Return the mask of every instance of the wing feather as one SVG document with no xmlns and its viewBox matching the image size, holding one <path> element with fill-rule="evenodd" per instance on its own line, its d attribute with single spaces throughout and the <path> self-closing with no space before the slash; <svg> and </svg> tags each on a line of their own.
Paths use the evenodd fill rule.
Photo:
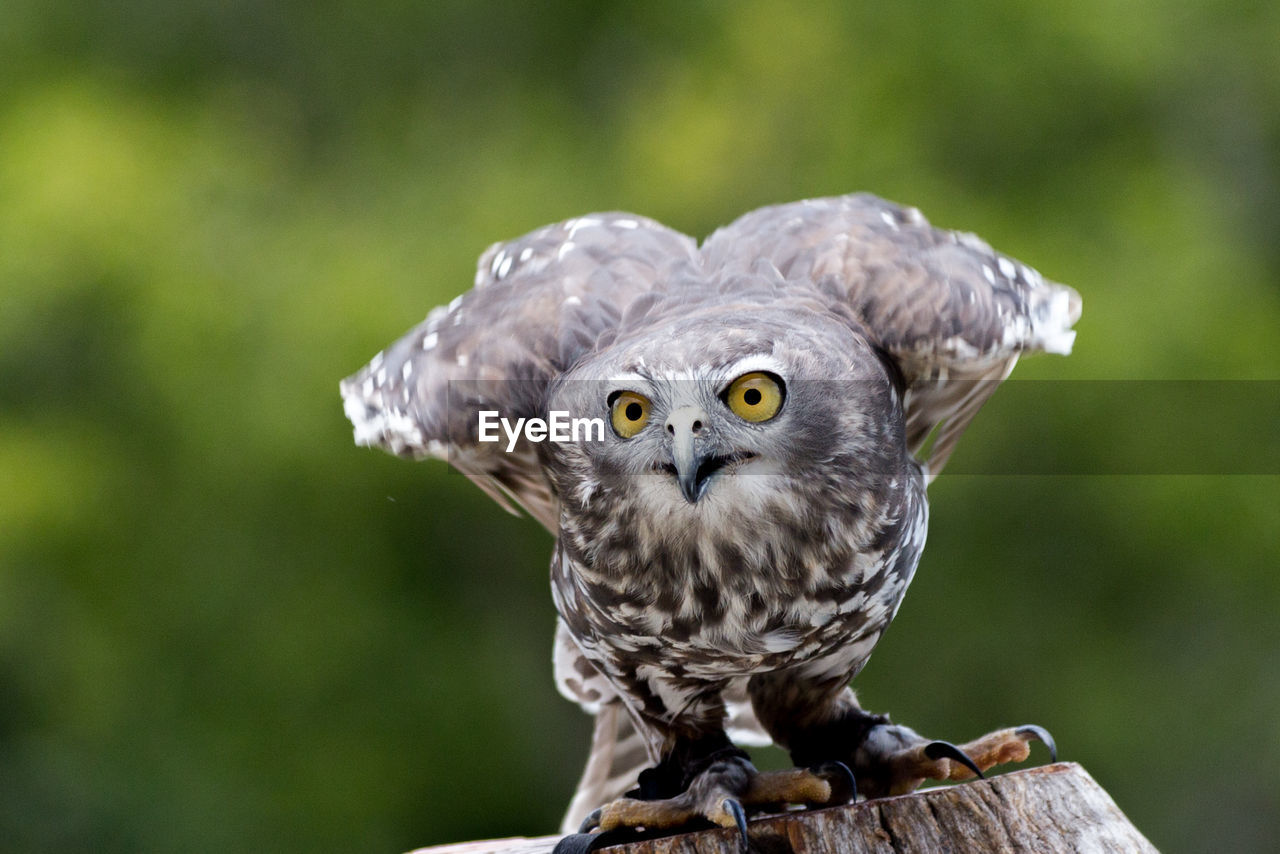
<svg viewBox="0 0 1280 854">
<path fill-rule="evenodd" d="M 1071 328 L 1081 313 L 1081 297 L 1069 287 L 1044 280 L 1035 270 L 995 250 L 972 234 L 933 228 L 917 209 L 899 206 L 866 193 L 785 204 L 752 211 L 712 235 L 701 248 L 707 268 L 745 271 L 762 259 L 771 262 L 787 280 L 808 281 L 853 310 L 874 342 L 895 361 L 904 378 L 908 444 L 913 453 L 923 454 L 931 475 L 937 475 L 969 421 L 1025 351 L 1069 353 L 1076 335 Z"/>
<path fill-rule="evenodd" d="M 697 261 L 695 241 L 646 218 L 629 214 L 607 213 L 572 219 L 490 247 L 480 256 L 473 290 L 434 310 L 420 323 L 340 385 L 345 411 L 355 428 L 355 442 L 413 458 L 434 457 L 448 461 L 509 511 L 518 505 L 553 530 L 557 506 L 532 446 L 522 440 L 510 454 L 503 443 L 479 442 L 478 415 L 481 409 L 496 410 L 507 418 L 545 417 L 544 398 L 549 382 L 612 331 L 628 305 L 666 280 L 670 268 Z"/>
</svg>

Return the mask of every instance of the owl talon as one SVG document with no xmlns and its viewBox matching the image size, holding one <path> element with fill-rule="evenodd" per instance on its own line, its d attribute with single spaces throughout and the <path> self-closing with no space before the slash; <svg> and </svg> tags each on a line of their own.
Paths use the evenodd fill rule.
<svg viewBox="0 0 1280 854">
<path fill-rule="evenodd" d="M 602 809 L 598 808 L 587 815 L 582 822 L 579 828 L 579 834 L 588 834 L 600 826 L 601 821 Z"/>
<path fill-rule="evenodd" d="M 722 807 L 725 812 L 731 815 L 739 832 L 740 837 L 742 854 L 748 854 L 750 847 L 745 809 L 737 799 L 728 798 L 723 801 Z"/>
<path fill-rule="evenodd" d="M 551 854 L 588 854 L 598 848 L 603 840 L 603 835 L 581 832 L 564 836 L 558 841 L 553 849 Z"/>
<path fill-rule="evenodd" d="M 1025 761 L 1030 755 L 1029 740 L 1043 741 L 1056 761 L 1056 744 L 1047 730 L 1035 725 L 1025 725 L 1019 727 L 1000 730 L 990 733 L 961 746 L 961 750 L 980 768 L 984 770 L 1000 764 Z M 949 776 L 950 779 L 965 779 L 968 775 L 953 768 Z"/>
<path fill-rule="evenodd" d="M 587 854 L 590 850 L 592 838 L 589 834 L 583 833 L 565 835 L 557 842 L 553 849 L 552 854 Z"/>
<path fill-rule="evenodd" d="M 1015 734 L 1024 738 L 1029 739 L 1033 738 L 1042 742 L 1049 750 L 1051 761 L 1056 762 L 1058 757 L 1056 742 L 1050 733 L 1045 729 L 1037 725 L 1023 725 L 1014 730 Z"/>
<path fill-rule="evenodd" d="M 849 766 L 842 762 L 836 761 L 827 761 L 815 766 L 811 769 L 813 773 L 827 782 L 831 790 L 831 795 L 825 805 L 829 806 L 852 803 L 857 800 L 858 791 L 855 777 Z"/>
<path fill-rule="evenodd" d="M 580 833 L 633 840 L 638 832 L 648 837 L 709 825 L 738 829 L 743 854 L 749 850 L 748 813 L 782 809 L 792 805 L 825 806 L 852 800 L 856 791 L 852 773 L 840 762 L 827 762 L 811 770 L 800 768 L 760 773 L 754 768 L 744 754 L 717 758 L 695 776 L 684 791 L 670 798 L 647 800 L 631 797 L 620 798 L 592 812 L 581 825 Z M 557 854 L 575 854 L 567 848 Z"/>
<path fill-rule="evenodd" d="M 909 728 L 884 722 L 872 728 L 857 750 L 857 776 L 864 795 L 870 798 L 904 794 L 913 791 L 927 779 L 957 781 L 984 777 L 984 773 L 994 766 L 1025 761 L 1030 755 L 1029 741 L 1038 740 L 1045 743 L 1051 755 L 1056 759 L 1056 746 L 1051 735 L 1040 726 L 1028 725 L 994 731 L 959 746 L 945 741 L 927 741 Z"/>
<path fill-rule="evenodd" d="M 924 746 L 923 751 L 925 756 L 932 760 L 948 759 L 959 763 L 970 770 L 980 779 L 986 778 L 976 763 L 958 747 L 948 741 L 936 740 Z"/>
<path fill-rule="evenodd" d="M 605 805 L 588 816 L 581 829 L 605 832 L 642 828 L 647 832 L 679 829 L 702 821 L 725 827 L 745 827 L 745 811 L 739 797 L 748 791 L 757 773 L 745 755 L 735 751 L 733 755 L 727 755 L 715 759 L 693 778 L 686 789 L 673 797 L 646 800 L 626 796 Z"/>
</svg>

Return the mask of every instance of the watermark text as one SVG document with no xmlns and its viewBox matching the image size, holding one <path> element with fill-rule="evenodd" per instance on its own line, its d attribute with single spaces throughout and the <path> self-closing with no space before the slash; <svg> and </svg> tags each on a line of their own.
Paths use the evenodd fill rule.
<svg viewBox="0 0 1280 854">
<path fill-rule="evenodd" d="M 522 434 L 526 440 L 536 443 L 547 441 L 558 443 L 586 441 L 604 441 L 605 425 L 603 418 L 584 418 L 570 417 L 569 411 L 553 410 L 548 413 L 548 418 L 518 418 L 513 422 L 495 410 L 479 410 L 478 415 L 478 441 L 483 442 L 498 442 L 503 440 L 499 432 L 505 435 L 507 453 L 513 452 Z"/>
</svg>

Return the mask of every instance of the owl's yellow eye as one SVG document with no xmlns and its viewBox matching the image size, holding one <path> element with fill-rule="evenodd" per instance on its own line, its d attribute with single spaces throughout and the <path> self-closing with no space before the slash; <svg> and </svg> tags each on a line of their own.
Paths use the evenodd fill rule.
<svg viewBox="0 0 1280 854">
<path fill-rule="evenodd" d="M 650 412 L 650 403 L 648 399 L 637 393 L 629 391 L 623 391 L 616 394 L 611 403 L 611 422 L 614 430 L 621 438 L 631 438 L 641 431 L 648 422 Z"/>
<path fill-rule="evenodd" d="M 725 402 L 734 414 L 750 422 L 758 423 L 770 420 L 780 411 L 784 398 L 783 387 L 779 379 L 770 374 L 762 372 L 750 372 L 734 380 L 725 393 Z"/>
</svg>

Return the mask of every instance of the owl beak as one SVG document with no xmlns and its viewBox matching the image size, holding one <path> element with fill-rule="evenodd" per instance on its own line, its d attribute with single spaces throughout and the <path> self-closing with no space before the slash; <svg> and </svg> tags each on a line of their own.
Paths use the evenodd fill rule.
<svg viewBox="0 0 1280 854">
<path fill-rule="evenodd" d="M 692 504 L 697 502 L 706 490 L 710 477 L 702 473 L 704 458 L 695 458 L 685 469 L 677 465 L 677 479 L 680 490 L 688 502 Z"/>
<path fill-rule="evenodd" d="M 719 467 L 710 464 L 713 458 L 704 448 L 699 448 L 699 437 L 708 421 L 706 414 L 698 407 L 681 407 L 672 412 L 666 422 L 665 427 L 671 438 L 673 467 L 677 482 L 682 494 L 690 504 L 696 503 L 705 491 L 711 476 Z"/>
</svg>

